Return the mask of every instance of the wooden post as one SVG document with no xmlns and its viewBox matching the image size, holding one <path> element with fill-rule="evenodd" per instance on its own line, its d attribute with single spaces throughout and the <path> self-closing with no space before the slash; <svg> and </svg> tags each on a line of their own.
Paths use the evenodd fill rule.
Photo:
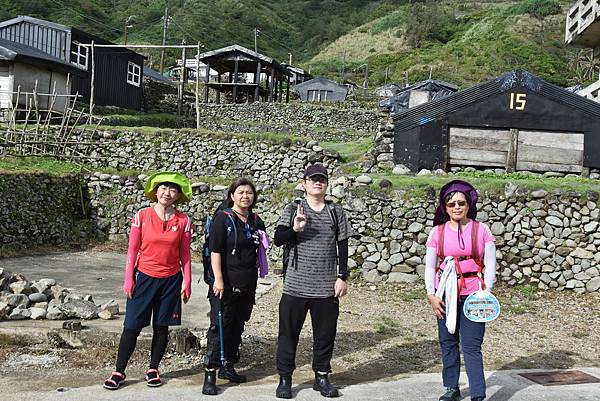
<svg viewBox="0 0 600 401">
<path fill-rule="evenodd" d="M 278 101 L 281 102 L 282 102 L 283 98 L 283 79 L 280 79 L 279 82 L 279 89 L 278 94 L 279 92 L 279 97 Z"/>
<path fill-rule="evenodd" d="M 505 167 L 507 173 L 515 172 L 516 168 L 517 155 L 518 139 L 518 130 L 511 127 L 510 132 L 510 138 Z"/>
<path fill-rule="evenodd" d="M 233 81 L 234 85 L 233 86 L 232 100 L 233 104 L 237 103 L 237 90 L 238 76 L 239 62 L 237 58 L 234 62 L 234 66 Z"/>
<path fill-rule="evenodd" d="M 219 104 L 220 104 L 220 89 L 216 91 L 216 103 Z M 222 74 L 218 73 L 217 78 L 217 82 L 220 83 L 221 83 L 221 75 Z"/>
<path fill-rule="evenodd" d="M 286 103 L 289 103 L 290 93 L 290 77 L 288 76 L 286 77 L 287 82 L 286 97 Z"/>
<path fill-rule="evenodd" d="M 210 62 L 207 62 L 206 65 L 205 85 L 204 100 L 205 103 L 208 103 L 209 97 L 209 85 L 208 87 L 210 76 Z"/>
<path fill-rule="evenodd" d="M 278 96 L 278 91 L 279 83 L 278 76 L 279 75 L 275 74 L 274 79 L 274 92 L 273 101 L 276 102 L 277 102 Z"/>
<path fill-rule="evenodd" d="M 94 87 L 95 72 L 95 68 L 94 47 L 94 40 L 93 42 L 92 40 L 90 50 L 91 48 L 91 66 L 90 87 L 89 112 L 90 116 L 92 116 L 94 104 L 94 93 L 95 85 Z"/>
<path fill-rule="evenodd" d="M 199 41 L 197 45 L 196 64 L 196 72 L 195 83 L 196 85 L 195 90 L 195 98 L 196 118 L 196 128 L 199 129 L 200 127 L 200 122 L 199 99 L 199 57 L 201 45 Z"/>
<path fill-rule="evenodd" d="M 178 95 L 177 114 L 179 117 L 182 113 L 183 103 L 183 97 L 184 89 L 186 74 L 186 47 L 182 48 L 182 67 L 179 86 L 180 88 Z M 185 44 L 185 41 L 183 41 L 182 44 Z"/>
<path fill-rule="evenodd" d="M 260 75 L 261 67 L 261 63 L 260 61 L 257 63 L 257 67 L 254 79 L 254 83 L 256 84 L 254 96 L 254 100 L 256 101 L 260 101 L 259 95 L 260 89 Z"/>
<path fill-rule="evenodd" d="M 270 76 L 269 83 L 269 91 L 268 100 L 269 102 L 273 102 L 274 88 L 275 70 L 274 66 L 271 66 Z"/>
</svg>

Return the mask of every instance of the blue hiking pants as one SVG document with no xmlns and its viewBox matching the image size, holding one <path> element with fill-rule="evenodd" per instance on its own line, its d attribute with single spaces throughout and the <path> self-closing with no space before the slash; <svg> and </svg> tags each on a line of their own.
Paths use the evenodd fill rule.
<svg viewBox="0 0 600 401">
<path fill-rule="evenodd" d="M 447 329 L 445 319 L 438 319 L 438 332 L 442 356 L 443 368 L 442 374 L 444 387 L 459 388 L 460 364 L 460 351 L 459 346 L 462 346 L 464 361 L 470 389 L 470 397 L 486 397 L 486 386 L 484 374 L 483 361 L 481 349 L 485 331 L 485 323 L 478 323 L 468 320 L 463 313 L 463 304 L 465 297 L 460 296 L 458 306 L 456 329 L 454 334 L 450 334 Z"/>
</svg>

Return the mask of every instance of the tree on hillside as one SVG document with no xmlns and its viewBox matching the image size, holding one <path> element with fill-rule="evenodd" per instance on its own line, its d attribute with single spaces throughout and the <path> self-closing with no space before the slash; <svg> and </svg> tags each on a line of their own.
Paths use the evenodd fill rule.
<svg viewBox="0 0 600 401">
<path fill-rule="evenodd" d="M 545 18 L 549 16 L 559 14 L 562 12 L 560 3 L 556 0 L 525 0 L 515 6 L 515 11 L 524 14 L 528 14 L 540 22 L 540 33 L 541 43 L 544 44 L 544 34 L 545 30 L 544 23 Z"/>
<path fill-rule="evenodd" d="M 406 31 L 405 35 L 409 43 L 416 48 L 420 48 L 425 41 L 430 40 L 438 41 L 445 43 L 450 39 L 451 33 L 451 26 L 454 22 L 454 16 L 444 7 L 439 5 L 437 1 L 431 0 L 424 2 L 414 3 L 410 5 L 408 21 L 406 25 Z"/>
<path fill-rule="evenodd" d="M 594 57 L 593 50 L 589 49 L 578 49 L 569 53 L 569 66 L 574 76 L 568 81 L 572 85 L 584 85 L 592 82 L 598 79 L 598 72 L 600 67 L 600 63 L 597 58 Z"/>
</svg>

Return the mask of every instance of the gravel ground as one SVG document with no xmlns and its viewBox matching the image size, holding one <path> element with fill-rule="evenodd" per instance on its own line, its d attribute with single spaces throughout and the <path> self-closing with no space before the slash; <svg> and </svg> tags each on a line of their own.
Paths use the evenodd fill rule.
<svg viewBox="0 0 600 401">
<path fill-rule="evenodd" d="M 422 285 L 377 285 L 353 282 L 350 287 L 350 294 L 341 300 L 337 340 L 332 363 L 335 383 L 350 384 L 379 380 L 395 379 L 414 372 L 441 372 L 435 317 L 426 301 Z M 594 328 L 600 327 L 600 296 L 587 294 L 579 295 L 569 292 L 538 292 L 530 286 L 510 288 L 499 285 L 494 290 L 502 305 L 502 313 L 498 320 L 487 325 L 483 351 L 486 370 L 498 369 L 600 367 L 600 332 Z M 0 343 L 0 375 L 17 375 L 21 379 L 15 388 L 56 388 L 66 383 L 70 387 L 100 383 L 113 367 L 117 347 L 72 350 L 45 348 L 39 346 L 30 348 L 3 339 Z M 241 360 L 238 367 L 255 382 L 271 382 L 276 374 L 275 363 L 278 303 L 281 293 L 281 281 L 273 289 L 259 298 L 245 333 Z M 201 355 L 179 355 L 168 352 L 160 368 L 166 378 L 196 375 L 192 380 L 201 383 Z M 310 382 L 312 378 L 311 361 L 312 331 L 307 317 L 299 346 L 294 383 Z M 142 377 L 149 359 L 148 351 L 139 350 L 134 353 L 127 374 L 130 378 Z"/>
<path fill-rule="evenodd" d="M 352 282 L 349 295 L 341 299 L 338 332 L 332 365 L 336 381 L 345 384 L 396 377 L 413 372 L 440 372 L 441 366 L 435 317 L 425 298 L 424 285 L 376 285 Z M 499 284 L 494 291 L 502 306 L 502 314 L 497 320 L 487 325 L 483 350 L 486 369 L 553 368 L 568 368 L 576 366 L 600 366 L 600 333 L 593 328 L 600 327 L 600 296 L 587 294 L 579 295 L 569 292 L 540 292 L 530 286 L 508 288 Z M 244 360 L 253 374 L 268 375 L 275 373 L 275 354 L 277 330 L 277 306 L 281 291 L 281 284 L 259 300 L 246 331 L 255 342 L 243 349 Z M 311 361 L 312 331 L 307 318 L 299 346 L 297 360 L 298 372 L 309 380 L 312 373 L 310 366 Z"/>
</svg>

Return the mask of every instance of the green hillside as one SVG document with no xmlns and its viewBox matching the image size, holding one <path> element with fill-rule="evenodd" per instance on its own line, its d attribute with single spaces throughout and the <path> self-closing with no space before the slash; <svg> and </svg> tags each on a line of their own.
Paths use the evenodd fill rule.
<svg viewBox="0 0 600 401">
<path fill-rule="evenodd" d="M 4 20 L 19 15 L 28 15 L 70 25 L 119 43 L 123 43 L 125 21 L 132 15 L 128 36 L 128 43 L 161 44 L 163 29 L 162 17 L 167 6 L 171 18 L 167 32 L 167 44 L 180 44 L 184 39 L 189 43 L 202 43 L 209 50 L 235 43 L 254 49 L 254 28 L 259 28 L 260 32 L 257 39 L 259 51 L 283 61 L 288 61 L 288 53 L 292 53 L 294 62 L 309 59 L 327 44 L 364 23 L 384 15 L 411 0 L 377 0 L 373 1 L 353 0 L 187 0 L 44 0 L 28 1 L 0 0 L 0 19 Z M 146 52 L 156 64 L 159 51 Z M 172 61 L 180 56 L 180 52 L 169 52 Z"/>
<path fill-rule="evenodd" d="M 462 0 L 236 0 L 46 0 L 26 1 L 0 0 L 0 20 L 20 15 L 29 15 L 77 27 L 118 43 L 123 43 L 125 21 L 131 16 L 127 43 L 161 44 L 163 28 L 162 17 L 167 6 L 171 17 L 167 34 L 167 44 L 202 42 L 208 50 L 235 43 L 254 49 L 254 27 L 261 29 L 257 39 L 259 51 L 285 62 L 292 53 L 293 63 L 309 69 L 312 73 L 362 83 L 368 73 L 370 88 L 386 81 L 411 82 L 429 77 L 431 70 L 433 78 L 446 80 L 465 87 L 516 68 L 525 68 L 552 82 L 564 86 L 593 80 L 597 65 L 588 59 L 589 51 L 570 48 L 564 45 L 564 27 L 566 11 L 572 2 L 568 0 Z M 149 64 L 157 68 L 160 50 L 141 51 L 147 55 Z M 180 56 L 180 52 L 170 50 L 167 54 L 169 64 Z"/>
<path fill-rule="evenodd" d="M 472 85 L 516 68 L 524 68 L 558 85 L 565 86 L 590 80 L 592 76 L 586 72 L 585 56 L 590 52 L 564 46 L 564 29 L 566 10 L 572 1 L 525 0 L 520 2 L 496 0 L 492 2 L 455 1 L 430 2 L 424 7 L 420 5 L 401 6 L 387 15 L 363 25 L 337 39 L 307 63 L 314 72 L 341 78 L 343 69 L 345 78 L 362 84 L 365 68 L 368 63 L 370 83 L 377 84 L 384 82 L 386 68 L 388 72 L 388 81 L 404 82 L 407 74 L 410 82 L 428 78 L 431 71 L 433 78 L 446 80 L 463 87 Z"/>
</svg>

